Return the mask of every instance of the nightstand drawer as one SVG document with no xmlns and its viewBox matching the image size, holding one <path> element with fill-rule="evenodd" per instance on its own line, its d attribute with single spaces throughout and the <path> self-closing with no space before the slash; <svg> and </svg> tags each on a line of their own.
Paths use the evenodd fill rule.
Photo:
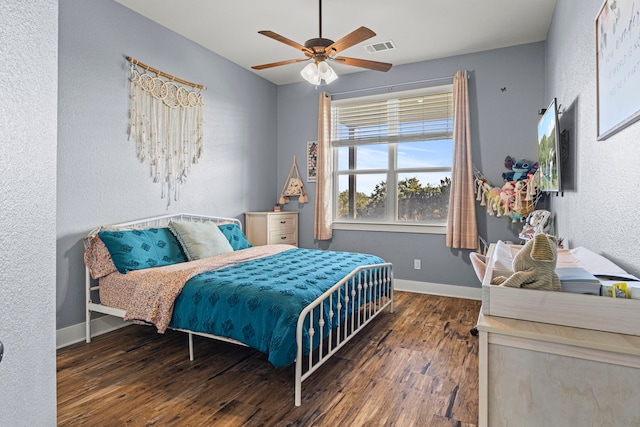
<svg viewBox="0 0 640 427">
<path fill-rule="evenodd" d="M 297 229 L 297 214 L 282 214 L 284 215 L 274 216 L 270 217 L 270 231 L 291 231 Z"/>
<path fill-rule="evenodd" d="M 288 232 L 283 232 L 273 231 L 270 233 L 270 237 L 269 242 L 272 244 L 286 244 L 297 245 L 296 233 L 295 230 Z"/>
</svg>

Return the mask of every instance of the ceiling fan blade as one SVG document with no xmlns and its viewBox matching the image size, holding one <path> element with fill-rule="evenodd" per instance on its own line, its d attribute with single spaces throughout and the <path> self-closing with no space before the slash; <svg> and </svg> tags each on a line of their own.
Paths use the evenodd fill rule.
<svg viewBox="0 0 640 427">
<path fill-rule="evenodd" d="M 368 28 L 362 26 L 332 44 L 325 49 L 326 52 L 333 55 L 363 41 L 373 37 L 377 34 Z"/>
<path fill-rule="evenodd" d="M 296 63 L 308 61 L 308 58 L 304 59 L 294 59 L 282 61 L 271 63 L 254 66 L 251 67 L 252 69 L 259 70 L 275 67 L 283 65 L 291 64 Z"/>
<path fill-rule="evenodd" d="M 332 59 L 334 61 L 342 63 L 346 65 L 359 67 L 373 70 L 387 72 L 392 66 L 392 64 L 388 63 L 366 60 L 354 58 L 344 57 L 337 57 Z"/>
<path fill-rule="evenodd" d="M 298 43 L 276 33 L 272 31 L 266 30 L 261 30 L 263 31 L 258 31 L 258 33 L 288 45 L 296 49 L 306 53 L 313 54 L 313 51 L 306 47 Z"/>
</svg>

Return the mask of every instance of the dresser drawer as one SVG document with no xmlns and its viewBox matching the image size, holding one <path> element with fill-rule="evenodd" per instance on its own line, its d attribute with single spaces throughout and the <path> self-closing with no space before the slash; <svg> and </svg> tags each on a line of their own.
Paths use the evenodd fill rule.
<svg viewBox="0 0 640 427">
<path fill-rule="evenodd" d="M 297 233 L 295 231 L 285 232 L 272 231 L 270 235 L 269 244 L 284 244 L 297 245 Z"/>
<path fill-rule="evenodd" d="M 297 229 L 297 215 L 293 214 L 284 214 L 286 215 L 272 216 L 270 218 L 270 231 L 287 231 L 291 232 Z"/>
</svg>

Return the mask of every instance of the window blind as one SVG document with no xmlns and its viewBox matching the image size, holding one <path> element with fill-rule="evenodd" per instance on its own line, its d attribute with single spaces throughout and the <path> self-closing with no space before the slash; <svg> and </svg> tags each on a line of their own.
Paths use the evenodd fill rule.
<svg viewBox="0 0 640 427">
<path fill-rule="evenodd" d="M 404 97 L 393 97 L 388 99 L 339 104 L 332 107 L 332 146 L 339 146 L 407 142 L 448 139 L 453 138 L 453 95 L 450 89 L 442 92 Z"/>
</svg>

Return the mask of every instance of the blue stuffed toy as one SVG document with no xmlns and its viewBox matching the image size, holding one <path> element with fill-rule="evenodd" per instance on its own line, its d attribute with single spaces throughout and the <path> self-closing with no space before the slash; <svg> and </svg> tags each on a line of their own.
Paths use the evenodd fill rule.
<svg viewBox="0 0 640 427">
<path fill-rule="evenodd" d="M 504 163 L 505 167 L 511 171 L 507 172 L 503 172 L 502 176 L 505 182 L 515 181 L 519 181 L 527 179 L 528 174 L 536 172 L 539 166 L 538 162 L 535 163 L 525 159 L 521 159 L 517 161 L 511 156 L 507 156 Z"/>
</svg>

